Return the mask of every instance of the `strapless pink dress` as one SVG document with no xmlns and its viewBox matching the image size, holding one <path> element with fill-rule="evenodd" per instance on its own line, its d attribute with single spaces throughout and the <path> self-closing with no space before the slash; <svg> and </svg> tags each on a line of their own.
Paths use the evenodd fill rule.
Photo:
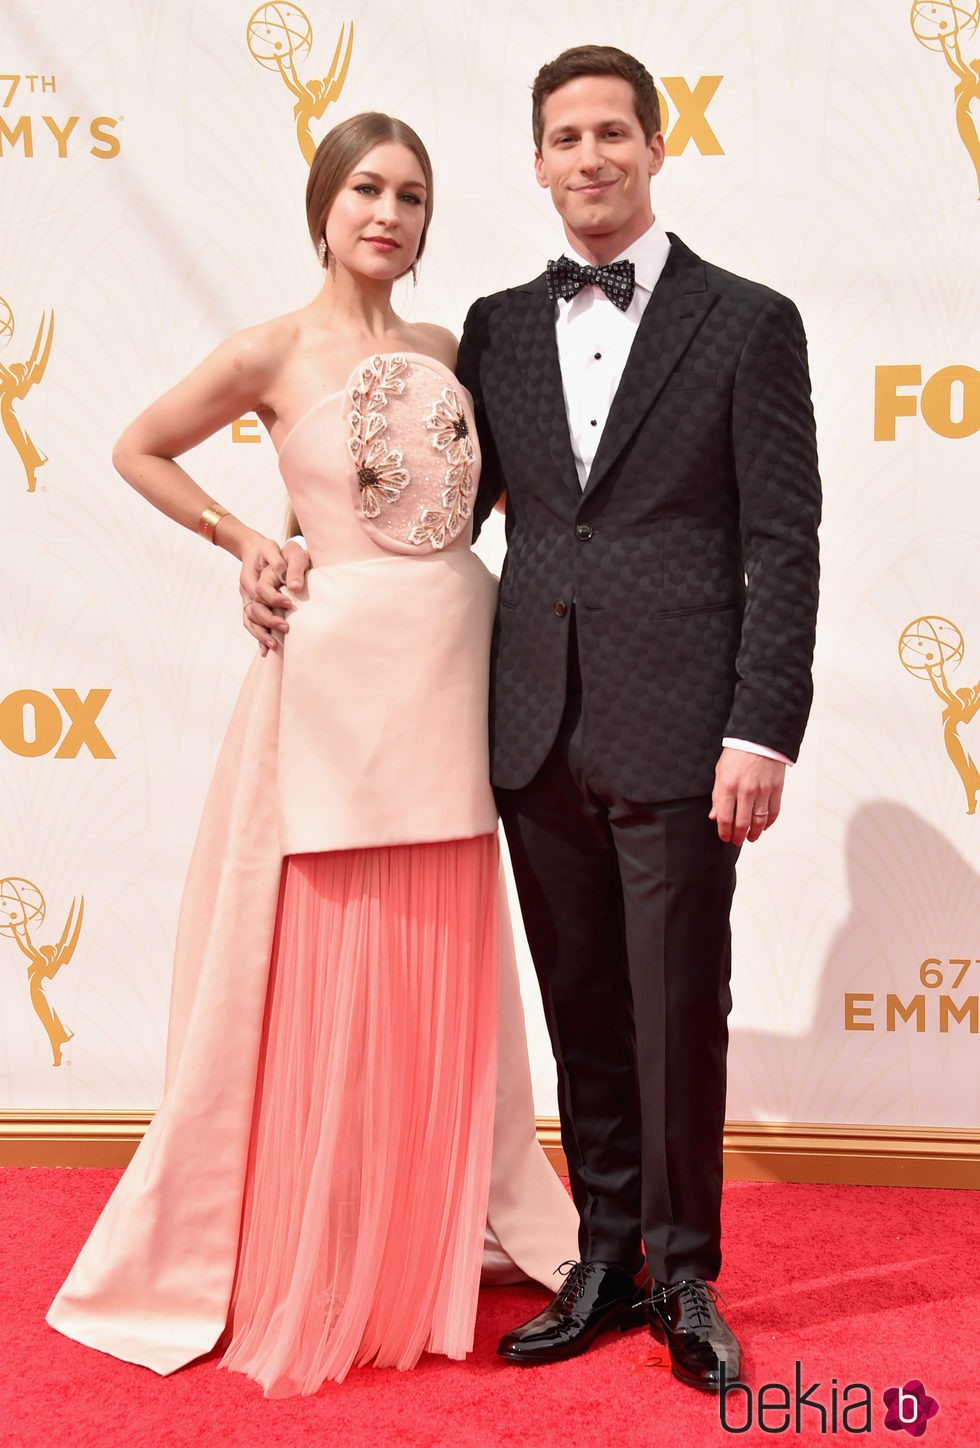
<svg viewBox="0 0 980 1448">
<path fill-rule="evenodd" d="M 252 663 L 219 758 L 189 872 L 178 931 L 164 1101 L 48 1314 L 50 1325 L 80 1341 L 165 1374 L 222 1344 L 224 1365 L 255 1377 L 272 1396 L 311 1392 L 362 1363 L 411 1367 L 426 1350 L 461 1358 L 471 1348 L 486 1226 L 519 1269 L 553 1288 L 556 1264 L 576 1254 L 576 1213 L 535 1142 L 529 1071 L 488 775 L 487 684 L 496 581 L 469 547 L 479 460 L 468 394 L 438 361 L 413 353 L 373 357 L 297 422 L 280 447 L 280 468 L 314 561 L 283 650 Z"/>
</svg>

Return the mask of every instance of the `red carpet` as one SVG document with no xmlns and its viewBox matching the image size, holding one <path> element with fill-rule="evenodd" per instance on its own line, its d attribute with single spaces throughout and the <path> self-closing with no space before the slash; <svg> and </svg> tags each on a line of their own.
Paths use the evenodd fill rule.
<svg viewBox="0 0 980 1448">
<path fill-rule="evenodd" d="M 262 1445 L 343 1445 L 348 1448 L 503 1448 L 559 1444 L 574 1448 L 717 1448 L 724 1444 L 888 1442 L 898 1448 L 913 1437 L 885 1428 L 884 1390 L 918 1378 L 939 1407 L 922 1436 L 929 1448 L 971 1448 L 980 1443 L 980 1404 L 975 1329 L 980 1309 L 980 1217 L 976 1195 L 966 1192 L 734 1183 L 725 1190 L 726 1264 L 721 1282 L 729 1317 L 746 1350 L 754 1423 L 749 1431 L 725 1431 L 716 1400 L 693 1393 L 655 1364 L 656 1344 L 643 1332 L 606 1337 L 584 1358 L 533 1370 L 508 1367 L 493 1355 L 499 1334 L 535 1311 L 546 1295 L 527 1288 L 483 1291 L 474 1354 L 463 1364 L 428 1358 L 411 1374 L 365 1368 L 311 1398 L 269 1402 L 252 1383 L 205 1360 L 166 1379 L 83 1348 L 45 1327 L 43 1314 L 118 1173 L 88 1170 L 8 1170 L 0 1172 L 0 1235 L 4 1255 L 0 1297 L 0 1445 L 15 1448 L 176 1448 L 212 1441 L 247 1448 Z M 800 1406 L 800 1432 L 795 1431 L 795 1363 L 811 1405 Z M 730 1403 L 731 1427 L 742 1428 L 746 1421 L 745 1393 Z M 781 1385 L 764 1394 L 767 1433 L 758 1431 L 759 1389 L 766 1382 Z M 852 1383 L 871 1388 L 871 1433 L 854 1431 L 867 1425 L 862 1394 Z"/>
</svg>

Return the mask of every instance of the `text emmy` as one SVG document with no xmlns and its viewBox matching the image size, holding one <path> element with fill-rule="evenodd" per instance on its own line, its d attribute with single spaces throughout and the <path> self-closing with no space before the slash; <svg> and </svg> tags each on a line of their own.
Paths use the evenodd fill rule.
<svg viewBox="0 0 980 1448">
<path fill-rule="evenodd" d="M 980 997 L 976 994 L 966 995 L 956 1001 L 951 993 L 962 989 L 973 965 L 980 965 L 980 958 L 964 957 L 929 957 L 919 967 L 919 980 L 924 989 L 904 1000 L 897 993 L 889 992 L 879 997 L 873 992 L 846 992 L 843 997 L 844 1029 L 848 1031 L 873 1031 L 881 1029 L 892 1033 L 904 1026 L 919 1034 L 932 1030 L 947 1035 L 952 1027 L 965 1027 L 969 1034 L 980 1034 Z"/>
<path fill-rule="evenodd" d="M 55 146 L 58 158 L 64 159 L 86 139 L 95 143 L 88 147 L 89 154 L 98 159 L 113 159 L 120 154 L 120 142 L 115 133 L 120 118 L 99 115 L 84 123 L 80 115 L 69 115 L 58 118 L 51 114 L 36 116 L 23 113 L 13 118 L 0 113 L 0 158 L 17 150 L 26 158 L 34 158 L 36 148 Z M 0 74 L 0 111 L 9 111 L 18 96 L 40 96 L 57 93 L 57 81 L 54 75 L 32 74 Z"/>
</svg>

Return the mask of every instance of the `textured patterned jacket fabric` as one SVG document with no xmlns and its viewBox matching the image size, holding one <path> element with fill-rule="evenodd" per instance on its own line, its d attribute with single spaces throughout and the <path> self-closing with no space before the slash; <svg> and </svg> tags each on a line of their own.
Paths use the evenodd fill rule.
<svg viewBox="0 0 980 1448">
<path fill-rule="evenodd" d="M 607 777 L 625 798 L 653 801 L 709 794 L 723 736 L 747 739 L 796 757 L 808 715 L 817 593 L 820 490 L 805 336 L 796 306 L 778 293 L 706 263 L 672 235 L 669 258 L 640 324 L 585 490 L 579 484 L 570 446 L 547 278 L 476 301 L 466 319 L 457 374 L 473 395 L 484 461 L 475 522 L 480 527 L 503 488 L 507 490 L 507 545 L 494 638 L 491 690 L 492 769 L 495 786 L 517 789 L 534 777 L 554 741 L 565 702 L 568 637 L 574 607 L 590 751 L 604 758 Z"/>
</svg>

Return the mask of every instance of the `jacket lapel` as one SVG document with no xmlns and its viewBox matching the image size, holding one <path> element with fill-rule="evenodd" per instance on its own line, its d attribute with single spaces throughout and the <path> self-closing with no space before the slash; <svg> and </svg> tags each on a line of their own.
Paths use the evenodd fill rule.
<svg viewBox="0 0 980 1448">
<path fill-rule="evenodd" d="M 671 247 L 667 262 L 643 315 L 605 425 L 583 497 L 593 494 L 640 424 L 681 359 L 715 300 L 707 285 L 704 266 L 699 258 L 670 233 Z"/>
<path fill-rule="evenodd" d="M 515 302 L 511 312 L 514 347 L 530 412 L 560 476 L 576 501 L 581 499 L 582 491 L 579 483 L 570 441 L 555 331 L 555 308 L 547 292 L 546 280 L 543 274 L 525 286 L 513 289 L 511 294 Z"/>
</svg>

